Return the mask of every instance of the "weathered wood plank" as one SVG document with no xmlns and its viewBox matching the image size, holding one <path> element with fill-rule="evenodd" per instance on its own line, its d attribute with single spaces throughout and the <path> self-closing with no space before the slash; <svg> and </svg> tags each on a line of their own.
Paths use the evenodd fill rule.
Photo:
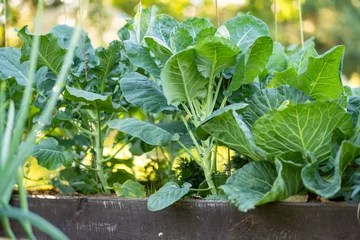
<svg viewBox="0 0 360 240">
<path fill-rule="evenodd" d="M 319 239 L 334 240 L 360 240 L 360 226 L 357 220 L 357 205 L 342 203 L 280 203 L 268 204 L 246 213 L 240 213 L 226 202 L 220 201 L 200 201 L 194 200 L 182 201 L 168 208 L 158 212 L 147 211 L 146 200 L 136 199 L 129 199 L 62 197 L 55 199 L 34 198 L 30 197 L 29 202 L 30 209 L 47 219 L 62 230 L 72 239 L 99 239 L 150 240 L 154 239 L 159 240 L 194 240 L 199 239 L 204 240 L 219 239 L 223 240 L 230 239 L 263 239 L 296 240 L 308 239 L 315 240 Z M 18 225 L 13 224 L 13 230 L 21 237 L 22 231 Z M 38 231 L 34 232 L 39 239 L 51 239 Z M 12 205 L 18 205 L 18 198 L 13 198 Z M 1 229 L 0 236 L 4 236 Z"/>
</svg>

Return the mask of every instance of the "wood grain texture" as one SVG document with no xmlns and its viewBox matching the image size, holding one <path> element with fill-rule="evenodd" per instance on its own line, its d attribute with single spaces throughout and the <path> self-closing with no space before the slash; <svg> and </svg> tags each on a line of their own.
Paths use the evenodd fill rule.
<svg viewBox="0 0 360 240">
<path fill-rule="evenodd" d="M 276 203 L 264 205 L 246 213 L 238 212 L 236 208 L 223 201 L 188 200 L 179 202 L 170 207 L 158 212 L 151 212 L 147 210 L 146 199 L 118 199 L 102 197 L 103 198 L 60 197 L 56 199 L 49 199 L 29 197 L 29 204 L 30 210 L 42 216 L 61 229 L 72 239 L 96 239 L 153 240 L 206 240 L 217 239 L 222 240 L 231 239 L 244 240 L 258 239 L 297 240 L 309 239 L 314 240 L 322 239 L 331 240 L 360 240 L 360 225 L 356 219 L 357 204 L 335 203 Z M 18 238 L 24 235 L 18 224 L 11 224 Z M 35 235 L 40 239 L 51 239 L 39 231 L 35 230 Z M 15 197 L 12 201 L 12 205 L 19 205 L 19 200 Z M 0 226 L 0 236 L 4 235 Z"/>
</svg>

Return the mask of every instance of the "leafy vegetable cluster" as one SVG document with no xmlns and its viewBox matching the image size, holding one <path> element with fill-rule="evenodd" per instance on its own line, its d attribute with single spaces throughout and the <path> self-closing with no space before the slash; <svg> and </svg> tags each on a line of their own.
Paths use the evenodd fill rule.
<svg viewBox="0 0 360 240">
<path fill-rule="evenodd" d="M 359 191 L 358 185 L 360 146 L 360 90 L 342 86 L 341 74 L 344 46 L 337 46 L 320 55 L 316 52 L 312 38 L 305 42 L 304 47 L 294 46 L 286 48 L 271 39 L 268 27 L 260 20 L 248 14 L 236 16 L 217 28 L 208 19 L 195 17 L 180 23 L 170 16 L 158 13 L 155 7 L 143 10 L 140 4 L 138 12 L 118 33 L 119 40 L 115 40 L 106 48 L 94 49 L 85 32 L 79 41 L 70 71 L 66 77 L 66 86 L 57 103 L 57 108 L 50 122 L 40 123 L 46 127 L 43 138 L 35 147 L 31 154 L 40 165 L 52 170 L 65 165 L 58 178 L 51 182 L 61 190 L 68 193 L 76 191 L 91 193 L 115 191 L 117 195 L 125 197 L 145 197 L 144 187 L 136 181 L 135 176 L 124 171 L 114 171 L 115 165 L 123 164 L 132 169 L 132 159 L 118 159 L 116 154 L 129 144 L 132 155 L 139 155 L 160 148 L 168 158 L 169 173 L 177 156 L 185 152 L 203 171 L 204 181 L 194 190 L 187 181 L 181 186 L 176 182 L 168 182 L 148 199 L 148 210 L 160 210 L 170 205 L 191 191 L 205 197 L 211 194 L 210 199 L 228 199 L 243 212 L 265 203 L 285 199 L 290 196 L 310 191 L 324 198 L 343 196 L 347 198 L 354 197 Z M 33 101 L 28 118 L 28 128 L 39 121 L 38 115 L 51 95 L 70 43 L 71 27 L 62 25 L 54 28 L 49 34 L 41 36 Z M 28 80 L 29 59 L 34 36 L 25 27 L 17 32 L 24 43 L 21 50 L 10 48 L 0 48 L 0 79 L 6 81 L 8 88 L 5 99 L 13 99 L 17 105 Z M 248 162 L 230 176 L 218 173 L 216 152 L 219 145 L 223 145 L 238 152 Z M 115 132 L 112 154 L 106 155 L 104 149 L 105 139 Z M 88 155 L 91 155 L 91 166 L 84 164 Z M 92 178 L 91 171 L 96 172 L 97 178 Z"/>
</svg>

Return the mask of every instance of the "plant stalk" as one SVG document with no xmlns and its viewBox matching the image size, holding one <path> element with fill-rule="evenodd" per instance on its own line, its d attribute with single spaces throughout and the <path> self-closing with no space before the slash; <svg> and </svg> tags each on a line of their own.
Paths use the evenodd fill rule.
<svg viewBox="0 0 360 240">
<path fill-rule="evenodd" d="M 24 175 L 22 166 L 21 165 L 18 169 L 17 179 L 19 196 L 20 204 L 21 209 L 25 212 L 29 212 L 28 204 L 27 199 L 27 194 L 26 189 L 23 182 L 24 178 Z M 30 222 L 27 220 L 23 220 L 22 223 L 23 228 L 25 232 L 29 239 L 35 239 Z"/>
<path fill-rule="evenodd" d="M 96 163 L 96 167 L 98 176 L 105 192 L 106 193 L 111 193 L 109 189 L 109 186 L 105 177 L 103 166 L 104 159 L 103 158 L 103 145 L 102 132 L 101 125 L 100 112 L 98 108 L 96 110 L 97 120 L 97 124 L 95 140 Z"/>
</svg>

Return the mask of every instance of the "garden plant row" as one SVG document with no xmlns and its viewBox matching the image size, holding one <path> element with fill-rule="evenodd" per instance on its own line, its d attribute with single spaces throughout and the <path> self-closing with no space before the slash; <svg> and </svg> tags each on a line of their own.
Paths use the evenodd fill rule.
<svg viewBox="0 0 360 240">
<path fill-rule="evenodd" d="M 214 200 L 227 199 L 241 211 L 245 212 L 260 205 L 311 192 L 325 198 L 359 199 L 360 183 L 360 90 L 342 86 L 342 70 L 344 46 L 337 46 L 320 55 L 314 48 L 314 39 L 308 39 L 303 45 L 286 47 L 272 40 L 267 25 L 259 19 L 248 14 L 240 14 L 216 28 L 208 19 L 195 17 L 179 22 L 170 16 L 158 13 L 155 7 L 143 9 L 140 4 L 137 15 L 118 31 L 119 40 L 115 40 L 106 47 L 94 49 L 86 33 L 76 43 L 74 54 L 63 84 L 58 86 L 57 81 L 66 67 L 66 58 L 74 28 L 64 25 L 55 26 L 48 35 L 40 35 L 34 87 L 31 93 L 31 103 L 24 126 L 27 134 L 36 124 L 42 126 L 42 131 L 37 133 L 38 143 L 25 145 L 29 155 L 33 156 L 41 166 L 53 170 L 63 166 L 58 177 L 50 181 L 62 193 L 78 192 L 88 194 L 115 192 L 119 197 L 142 198 L 147 196 L 146 188 L 126 171 L 113 171 L 119 163 L 131 168 L 134 162 L 115 157 L 128 144 L 133 155 L 141 155 L 159 148 L 169 156 L 167 164 L 170 171 L 179 155 L 184 153 L 197 165 L 203 172 L 200 184 L 182 181 L 174 177 L 148 198 L 148 210 L 155 211 L 163 209 L 190 193 Z M 17 31 L 23 43 L 22 48 L 0 48 L 1 112 L 14 117 L 19 111 L 28 79 L 35 36 L 25 27 Z M 218 172 L 217 151 L 220 145 L 235 150 L 244 164 L 230 175 Z M 46 110 L 46 105 L 57 90 L 61 93 L 49 121 L 39 115 Z M 105 139 L 115 132 L 112 154 L 104 154 Z M 13 187 L 3 185 L 1 191 L 7 192 L 1 202 L 8 201 Z M 0 124 L 0 136 L 8 134 L 12 127 L 6 127 L 4 118 Z M 91 154 L 91 165 L 87 165 L 83 160 Z M 6 141 L 0 141 L 0 148 L 8 147 Z M 0 173 L 6 169 L 4 159 Z"/>
</svg>

